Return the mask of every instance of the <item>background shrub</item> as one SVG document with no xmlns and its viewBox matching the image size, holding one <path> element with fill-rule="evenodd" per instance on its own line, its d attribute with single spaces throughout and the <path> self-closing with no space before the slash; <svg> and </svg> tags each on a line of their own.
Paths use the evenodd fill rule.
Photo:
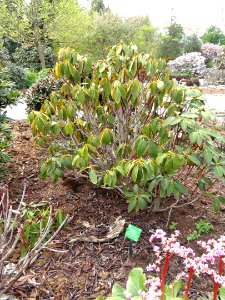
<svg viewBox="0 0 225 300">
<path fill-rule="evenodd" d="M 26 75 L 26 71 L 25 69 L 21 67 L 11 63 L 12 64 L 9 64 L 5 67 L 2 70 L 2 71 L 5 75 L 7 79 L 14 83 L 15 88 L 20 89 L 26 87 L 26 81 L 27 77 Z"/>
<path fill-rule="evenodd" d="M 206 43 L 201 46 L 201 51 L 203 56 L 208 60 L 212 60 L 217 57 L 221 55 L 222 53 L 222 48 L 223 50 L 222 46 L 217 45 L 210 43 Z"/>
<path fill-rule="evenodd" d="M 28 112 L 30 112 L 33 110 L 40 110 L 41 107 L 45 100 L 49 99 L 50 94 L 54 91 L 55 91 L 59 90 L 63 82 L 53 77 L 52 73 L 51 73 L 43 78 L 39 78 L 32 86 L 29 90 L 26 97 L 27 107 Z M 38 76 L 44 76 L 46 71 L 43 71 L 38 74 Z"/>
<path fill-rule="evenodd" d="M 15 87 L 13 83 L 9 81 L 4 79 L 1 73 L 0 74 L 0 112 L 1 114 L 1 109 L 5 108 L 8 105 L 13 104 L 16 102 L 18 95 L 19 97 L 19 93 L 15 88 Z"/>
<path fill-rule="evenodd" d="M 189 73 L 191 78 L 191 76 L 204 77 L 204 76 L 206 72 L 205 59 L 206 58 L 201 55 L 202 54 L 197 52 L 193 52 L 181 56 L 173 60 L 168 62 L 168 67 L 172 75 L 174 75 L 177 73 Z"/>
<path fill-rule="evenodd" d="M 29 70 L 29 68 L 26 72 L 26 87 L 28 87 L 28 88 L 32 86 L 38 79 L 46 77 L 50 72 L 50 70 L 51 69 L 47 68 L 42 70 L 38 72 L 37 72 L 33 70 Z"/>
<path fill-rule="evenodd" d="M 36 71 L 38 71 L 41 69 L 39 57 L 37 52 L 35 48 L 28 45 L 23 45 L 20 47 L 18 47 L 13 55 L 14 61 L 15 59 L 16 64 L 24 68 L 28 68 L 33 69 Z M 44 46 L 44 53 L 46 60 L 46 67 L 49 68 L 53 67 L 55 60 L 55 56 L 51 47 L 46 46 L 45 48 Z"/>
</svg>

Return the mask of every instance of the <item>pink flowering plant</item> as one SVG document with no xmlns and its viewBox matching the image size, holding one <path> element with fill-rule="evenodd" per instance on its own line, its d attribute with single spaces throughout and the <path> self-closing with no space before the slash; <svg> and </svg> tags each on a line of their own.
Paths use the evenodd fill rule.
<svg viewBox="0 0 225 300">
<path fill-rule="evenodd" d="M 182 55 L 173 60 L 168 62 L 168 67 L 171 74 L 171 75 L 175 75 L 178 73 L 190 74 L 190 76 L 196 76 L 202 78 L 205 76 L 206 72 L 205 57 L 200 54 L 202 53 L 198 52 L 193 52 Z"/>
<path fill-rule="evenodd" d="M 114 285 L 111 297 L 107 298 L 109 300 L 115 300 L 124 299 L 131 300 L 135 299 L 156 300 L 188 300 L 190 289 L 192 282 L 195 277 L 202 278 L 202 276 L 208 276 L 212 278 L 213 282 L 213 300 L 217 300 L 218 294 L 221 300 L 225 300 L 225 276 L 222 274 L 225 267 L 225 236 L 221 236 L 217 240 L 212 239 L 207 242 L 202 241 L 198 241 L 198 245 L 203 249 L 203 254 L 200 256 L 196 256 L 196 253 L 189 247 L 182 246 L 178 240 L 180 232 L 176 230 L 175 232 L 168 237 L 165 231 L 157 229 L 155 233 L 150 238 L 150 242 L 153 243 L 153 251 L 156 257 L 155 261 L 147 266 L 147 270 L 151 275 L 147 280 L 142 269 L 138 268 L 133 269 L 129 275 L 129 277 L 125 291 L 117 284 Z M 172 257 L 177 257 L 181 259 L 180 270 L 173 283 L 167 284 L 167 275 L 170 262 Z M 104 298 L 98 296 L 97 300 L 103 300 Z"/>
<path fill-rule="evenodd" d="M 222 54 L 223 50 L 223 48 L 222 46 L 210 43 L 206 43 L 202 45 L 201 48 L 202 55 L 208 60 L 212 60 L 218 57 Z"/>
</svg>

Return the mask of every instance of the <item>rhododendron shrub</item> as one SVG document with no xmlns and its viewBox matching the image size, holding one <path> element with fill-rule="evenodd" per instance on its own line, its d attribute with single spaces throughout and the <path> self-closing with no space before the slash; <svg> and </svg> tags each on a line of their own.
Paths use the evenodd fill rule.
<svg viewBox="0 0 225 300">
<path fill-rule="evenodd" d="M 223 47 L 221 46 L 210 43 L 206 43 L 201 46 L 201 51 L 203 56 L 208 60 L 212 60 L 221 55 L 223 50 Z"/>
<path fill-rule="evenodd" d="M 179 57 L 172 61 L 168 62 L 168 67 L 170 71 L 171 74 L 174 75 L 177 73 L 187 73 L 191 76 L 204 77 L 206 72 L 205 57 L 200 54 L 202 53 L 196 52 L 190 52 L 192 53 L 185 54 Z"/>
<path fill-rule="evenodd" d="M 60 90 L 54 93 L 43 104 L 40 111 L 32 111 L 29 116 L 33 134 L 37 143 L 41 146 L 48 145 L 49 158 L 41 165 L 41 173 L 42 179 L 50 177 L 55 181 L 64 176 L 65 169 L 74 170 L 74 176 L 84 175 L 88 177 L 93 184 L 109 188 L 115 188 L 126 197 L 128 204 L 128 211 L 145 209 L 149 207 L 160 209 L 160 199 L 166 200 L 172 196 L 176 204 L 182 194 L 189 197 L 191 202 L 196 196 L 195 187 L 207 193 L 214 182 L 206 175 L 211 171 L 221 182 L 225 177 L 225 165 L 222 152 L 215 147 L 216 143 L 224 144 L 224 137 L 212 130 L 213 120 L 213 113 L 206 110 L 201 93 L 198 89 L 188 89 L 174 84 L 170 77 L 164 60 L 155 60 L 147 54 L 139 54 L 135 46 L 121 43 L 111 49 L 106 59 L 92 64 L 89 58 L 81 56 L 73 51 L 65 55 L 64 60 L 57 63 L 54 70 L 54 75 L 64 82 Z"/>
</svg>

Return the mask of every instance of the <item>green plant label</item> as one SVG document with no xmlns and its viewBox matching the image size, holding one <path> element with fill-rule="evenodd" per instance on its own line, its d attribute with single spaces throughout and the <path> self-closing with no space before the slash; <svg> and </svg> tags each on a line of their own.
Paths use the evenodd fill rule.
<svg viewBox="0 0 225 300">
<path fill-rule="evenodd" d="M 142 231 L 143 230 L 133 225 L 129 224 L 129 225 L 125 233 L 125 236 L 129 239 L 135 242 L 137 242 L 139 239 Z"/>
</svg>

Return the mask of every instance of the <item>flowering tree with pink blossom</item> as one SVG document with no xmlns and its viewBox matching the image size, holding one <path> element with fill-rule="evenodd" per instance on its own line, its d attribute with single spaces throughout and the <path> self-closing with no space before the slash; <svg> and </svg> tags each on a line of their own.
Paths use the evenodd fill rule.
<svg viewBox="0 0 225 300">
<path fill-rule="evenodd" d="M 223 47 L 215 44 L 210 43 L 206 43 L 202 45 L 201 48 L 202 55 L 208 60 L 212 60 L 216 58 L 222 54 Z"/>
<path fill-rule="evenodd" d="M 169 70 L 172 75 L 176 75 L 177 73 L 181 73 L 188 74 L 191 76 L 204 77 L 206 72 L 205 57 L 202 56 L 201 53 L 197 52 L 190 52 L 192 53 L 185 54 L 179 57 L 174 60 L 168 62 L 168 66 Z"/>
</svg>

